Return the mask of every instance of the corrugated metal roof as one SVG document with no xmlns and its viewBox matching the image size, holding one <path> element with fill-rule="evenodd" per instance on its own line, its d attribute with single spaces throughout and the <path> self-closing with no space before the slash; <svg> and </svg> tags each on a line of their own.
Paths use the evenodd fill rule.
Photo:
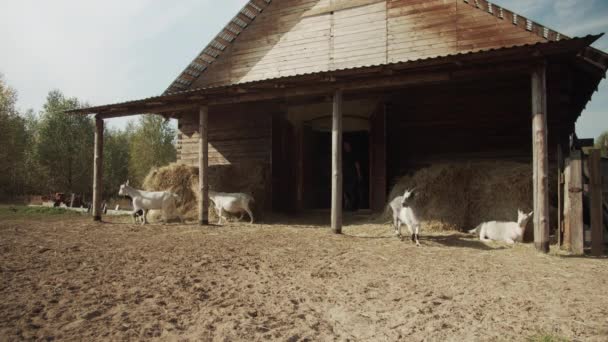
<svg viewBox="0 0 608 342">
<path fill-rule="evenodd" d="M 589 35 L 584 37 L 577 37 L 566 40 L 541 42 L 508 47 L 494 48 L 472 52 L 467 52 L 434 57 L 423 58 L 385 64 L 377 64 L 319 72 L 312 72 L 253 81 L 244 82 L 235 84 L 212 86 L 170 92 L 160 95 L 137 100 L 123 102 L 112 104 L 79 109 L 68 111 L 65 113 L 75 113 L 86 114 L 97 113 L 101 110 L 107 110 L 112 107 L 122 106 L 126 106 L 134 104 L 139 104 L 156 100 L 168 99 L 174 96 L 186 94 L 192 94 L 209 91 L 251 86 L 264 83 L 278 83 L 314 75 L 327 75 L 328 77 L 354 71 L 363 71 L 376 68 L 383 67 L 388 69 L 393 68 L 399 68 L 411 65 L 415 66 L 419 64 L 438 62 L 445 60 L 462 59 L 471 56 L 480 56 L 484 54 L 506 52 L 513 50 L 531 48 L 531 49 L 538 48 L 548 49 L 553 46 L 557 47 L 568 44 L 580 44 L 582 50 L 603 35 Z M 608 59 L 601 59 L 605 69 L 608 66 Z M 604 58 L 607 55 L 602 53 Z"/>
<path fill-rule="evenodd" d="M 271 0 L 263 0 L 253 1 L 248 2 L 214 38 L 196 57 L 165 91 L 165 94 L 173 91 L 186 89 L 192 85 L 192 83 L 202 75 L 210 65 L 214 63 L 216 59 L 220 57 L 223 52 L 238 36 L 271 2 Z M 185 77 L 185 75 L 191 76 L 193 77 Z"/>
</svg>

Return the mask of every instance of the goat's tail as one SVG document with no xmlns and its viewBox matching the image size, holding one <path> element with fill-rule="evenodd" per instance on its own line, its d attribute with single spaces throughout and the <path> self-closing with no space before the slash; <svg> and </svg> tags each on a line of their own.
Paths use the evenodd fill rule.
<svg viewBox="0 0 608 342">
<path fill-rule="evenodd" d="M 478 233 L 481 228 L 482 224 L 479 224 L 477 227 L 468 231 L 469 234 L 474 234 Z"/>
</svg>

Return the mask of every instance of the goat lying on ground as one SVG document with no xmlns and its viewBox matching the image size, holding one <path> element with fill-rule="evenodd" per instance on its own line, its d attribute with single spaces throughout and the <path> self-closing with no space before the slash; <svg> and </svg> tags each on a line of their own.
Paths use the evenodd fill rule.
<svg viewBox="0 0 608 342">
<path fill-rule="evenodd" d="M 415 245 L 420 246 L 419 241 L 420 220 L 418 218 L 416 212 L 414 198 L 415 196 L 414 189 L 410 190 L 405 190 L 404 195 L 397 197 L 390 202 L 389 205 L 393 213 L 393 222 L 395 230 L 395 234 L 402 239 L 401 230 L 401 224 L 406 224 L 411 234 L 411 240 L 417 244 Z"/>
<path fill-rule="evenodd" d="M 499 222 L 495 221 L 485 222 L 477 226 L 475 229 L 469 230 L 471 234 L 479 233 L 479 237 L 481 241 L 489 241 L 493 240 L 498 241 L 503 241 L 513 245 L 516 242 L 522 242 L 524 233 L 528 222 L 533 213 L 533 212 L 526 214 L 520 210 L 518 210 L 518 217 L 517 222 Z"/>
<path fill-rule="evenodd" d="M 135 189 L 129 186 L 128 180 L 126 183 L 121 185 L 119 191 L 119 196 L 128 196 L 132 198 L 132 202 L 133 210 L 132 214 L 134 222 L 137 223 L 136 215 L 137 216 L 138 211 L 143 210 L 143 220 L 142 224 L 147 224 L 147 215 L 149 210 L 161 210 L 164 222 L 166 222 L 169 214 L 175 213 L 176 207 L 175 201 L 178 197 L 177 195 L 167 191 L 155 192 L 151 192 Z M 183 222 L 183 220 L 178 214 L 178 218 Z"/>
<path fill-rule="evenodd" d="M 248 194 L 240 193 L 224 193 L 212 191 L 209 191 L 209 198 L 214 203 L 215 209 L 219 218 L 218 223 L 220 225 L 223 217 L 225 219 L 223 212 L 234 214 L 241 213 L 239 220 L 243 218 L 245 212 L 249 215 L 251 225 L 254 221 L 254 217 L 251 210 L 251 204 L 254 203 L 254 198 Z"/>
</svg>

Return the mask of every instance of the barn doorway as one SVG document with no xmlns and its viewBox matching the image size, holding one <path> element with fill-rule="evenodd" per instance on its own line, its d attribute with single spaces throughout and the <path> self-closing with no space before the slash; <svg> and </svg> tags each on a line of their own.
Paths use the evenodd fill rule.
<svg viewBox="0 0 608 342">
<path fill-rule="evenodd" d="M 329 209 L 331 205 L 331 133 L 326 131 L 313 131 L 308 134 L 308 142 L 309 150 L 307 174 L 305 177 L 310 185 L 305 191 L 309 193 L 305 195 L 307 209 Z M 347 191 L 347 170 L 343 170 L 344 180 L 344 188 L 347 193 L 354 194 L 358 209 L 369 209 L 370 205 L 369 194 L 370 185 L 369 181 L 370 157 L 370 136 L 368 130 L 343 132 L 343 141 L 351 146 L 351 159 L 359 163 L 362 178 L 358 185 L 351 191 Z M 344 202 L 346 209 L 353 209 L 352 203 L 348 200 Z M 351 176 L 355 175 L 353 170 Z M 346 154 L 343 149 L 344 157 Z"/>
</svg>

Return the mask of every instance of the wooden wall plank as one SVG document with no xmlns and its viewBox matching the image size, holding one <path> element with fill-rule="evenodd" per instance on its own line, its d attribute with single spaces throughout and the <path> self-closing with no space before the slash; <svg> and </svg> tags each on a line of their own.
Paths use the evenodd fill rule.
<svg viewBox="0 0 608 342">
<path fill-rule="evenodd" d="M 267 109 L 268 115 L 261 114 L 259 110 L 244 111 L 242 106 L 219 112 L 212 107 L 209 117 L 209 129 L 208 134 L 209 146 L 208 153 L 210 166 L 217 165 L 228 165 L 254 161 L 260 161 L 264 163 L 270 163 L 271 129 L 271 108 Z M 199 138 L 197 116 L 191 115 L 181 118 L 179 124 L 179 137 L 177 146 L 178 158 L 182 163 L 198 166 L 197 158 L 198 154 L 198 144 Z M 256 115 L 255 120 L 251 120 L 251 115 Z"/>
</svg>

